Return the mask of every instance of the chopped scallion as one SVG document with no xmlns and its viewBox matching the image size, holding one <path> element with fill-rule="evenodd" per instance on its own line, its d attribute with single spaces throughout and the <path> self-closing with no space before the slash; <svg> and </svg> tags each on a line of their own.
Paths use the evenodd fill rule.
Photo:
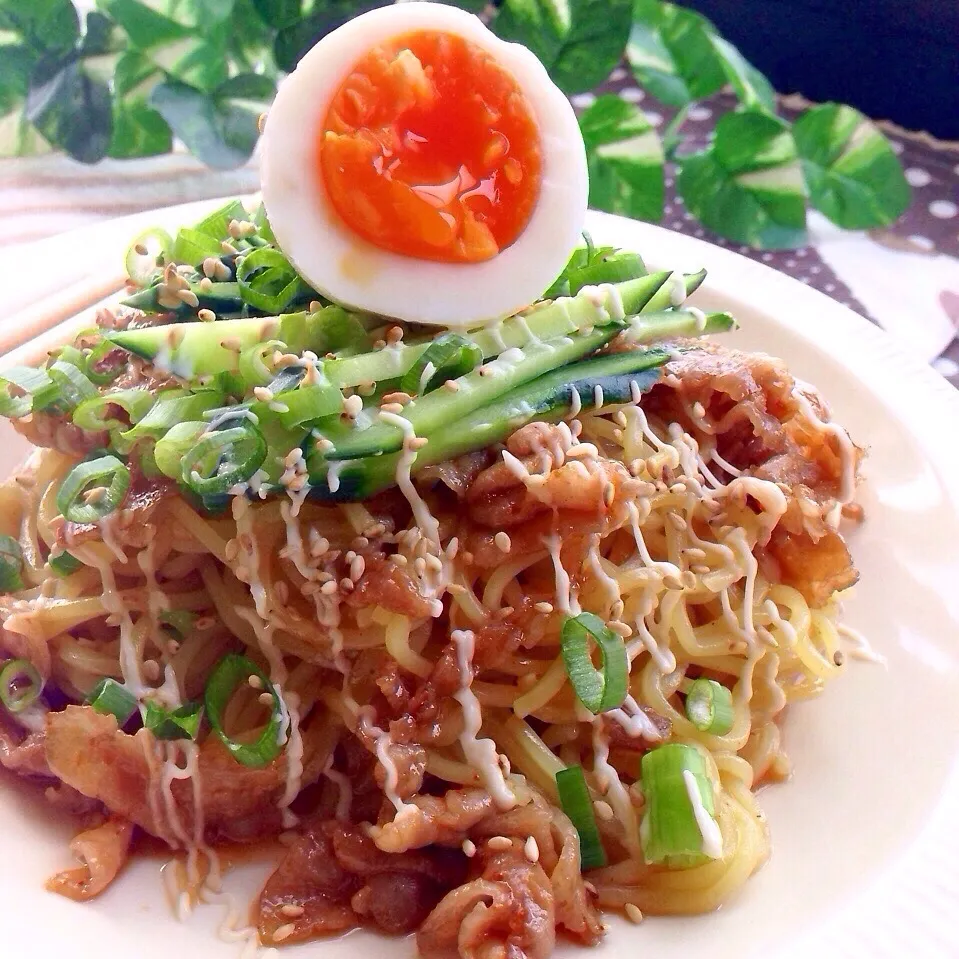
<svg viewBox="0 0 959 959">
<path fill-rule="evenodd" d="M 215 668 L 207 683 L 204 700 L 207 714 L 213 730 L 236 760 L 246 766 L 256 768 L 266 766 L 281 753 L 287 730 L 286 711 L 278 693 L 266 674 L 247 657 L 231 653 L 224 657 Z M 223 724 L 224 713 L 236 690 L 250 679 L 254 675 L 259 681 L 257 688 L 271 696 L 272 704 L 270 717 L 259 736 L 254 742 L 244 743 L 233 739 L 225 730 Z"/>
<path fill-rule="evenodd" d="M 715 735 L 724 735 L 732 729 L 734 718 L 734 710 L 731 691 L 725 686 L 711 679 L 703 677 L 695 680 L 688 689 L 685 704 L 686 716 L 698 730 Z"/>
<path fill-rule="evenodd" d="M 268 314 L 279 314 L 286 310 L 298 300 L 303 301 L 311 294 L 310 288 L 303 282 L 286 257 L 278 250 L 270 248 L 258 248 L 237 261 L 236 278 L 243 301 L 251 306 Z"/>
<path fill-rule="evenodd" d="M 246 348 L 239 354 L 238 365 L 239 373 L 246 386 L 251 388 L 257 386 L 265 386 L 273 379 L 275 372 L 272 362 L 272 357 L 275 352 L 282 352 L 286 351 L 286 346 L 281 340 L 269 340 Z"/>
<path fill-rule="evenodd" d="M 143 418 L 154 404 L 154 397 L 147 389 L 126 389 L 100 395 L 95 395 L 79 403 L 73 413 L 73 423 L 83 429 L 92 431 L 109 430 L 125 430 Z M 127 415 L 129 422 L 117 418 L 114 414 L 113 407 L 123 410 Z"/>
<path fill-rule="evenodd" d="M 36 702 L 43 690 L 43 680 L 39 672 L 27 659 L 12 659 L 3 664 L 0 670 L 0 701 L 7 711 L 13 714 L 23 712 Z"/>
<path fill-rule="evenodd" d="M 458 333 L 448 332 L 435 337 L 400 380 L 400 389 L 412 395 L 426 393 L 443 384 L 446 380 L 455 379 L 470 372 L 483 362 L 483 351 L 476 343 Z M 431 365 L 432 370 L 429 374 L 427 381 L 421 390 L 421 379 Z"/>
<path fill-rule="evenodd" d="M 104 677 L 96 685 L 87 700 L 94 710 L 104 715 L 112 715 L 117 719 L 119 726 L 123 727 L 137 710 L 137 700 L 129 690 L 124 686 L 112 678 Z"/>
<path fill-rule="evenodd" d="M 183 609 L 177 609 L 175 610 L 167 610 L 160 613 L 159 620 L 162 625 L 176 633 L 178 637 L 183 638 L 190 634 L 197 617 L 195 613 L 189 610 Z"/>
<path fill-rule="evenodd" d="M 263 463 L 267 454 L 267 444 L 261 432 L 248 421 L 241 426 L 207 433 L 186 452 L 181 463 L 181 479 L 187 487 L 199 496 L 210 496 L 227 492 L 232 486 L 250 479 Z"/>
<path fill-rule="evenodd" d="M 20 545 L 16 539 L 8 535 L 0 535 L 0 592 L 11 593 L 23 589 L 24 585 L 22 579 L 22 554 Z"/>
<path fill-rule="evenodd" d="M 47 562 L 50 569 L 55 575 L 62 577 L 68 576 L 83 566 L 82 562 L 67 551 L 49 555 Z"/>
<path fill-rule="evenodd" d="M 573 824 L 579 834 L 581 867 L 583 870 L 604 866 L 607 860 L 600 836 L 583 770 L 580 766 L 571 766 L 557 772 L 555 776 L 557 788 L 562 808 Z"/>
<path fill-rule="evenodd" d="M 202 717 L 202 705 L 198 702 L 190 702 L 172 710 L 147 701 L 144 717 L 144 725 L 157 739 L 164 740 L 189 739 L 195 740 L 198 734 Z"/>
<path fill-rule="evenodd" d="M 51 378 L 47 370 L 20 366 L 13 366 L 4 370 L 0 379 L 0 415 L 14 418 L 23 416 L 32 411 L 39 411 L 47 408 L 57 401 L 60 395 L 58 386 Z"/>
<path fill-rule="evenodd" d="M 696 747 L 677 743 L 670 743 L 644 753 L 641 763 L 642 787 L 646 803 L 640 831 L 645 861 L 675 868 L 687 868 L 722 856 L 722 838 L 715 816 L 714 788 L 704 756 Z"/>
<path fill-rule="evenodd" d="M 563 624 L 561 638 L 561 650 L 565 666 L 575 693 L 584 706 L 595 714 L 621 706 L 626 696 L 629 667 L 624 640 L 606 626 L 602 619 L 591 613 L 585 612 L 575 616 L 567 616 Z M 591 638 L 600 652 L 601 667 L 598 671 L 592 664 L 590 649 Z"/>
<path fill-rule="evenodd" d="M 115 510 L 121 503 L 129 487 L 131 479 L 128 467 L 113 455 L 106 455 L 96 459 L 79 463 L 64 478 L 58 491 L 56 501 L 59 512 L 68 520 L 75 523 L 95 523 Z"/>
<path fill-rule="evenodd" d="M 81 369 L 71 363 L 63 360 L 56 360 L 48 370 L 48 374 L 60 391 L 60 396 L 71 410 L 83 401 L 98 396 L 96 387 Z"/>
<path fill-rule="evenodd" d="M 192 420 L 175 424 L 157 442 L 153 450 L 154 458 L 157 468 L 161 473 L 178 481 L 181 477 L 182 460 L 185 455 L 210 428 L 210 424 L 205 421 Z"/>
<path fill-rule="evenodd" d="M 165 256 L 169 255 L 172 245 L 172 239 L 165 230 L 153 227 L 145 231 L 135 238 L 128 249 L 125 258 L 125 265 L 128 276 L 133 283 L 141 287 L 148 285 L 154 277 L 156 271 Z"/>
</svg>

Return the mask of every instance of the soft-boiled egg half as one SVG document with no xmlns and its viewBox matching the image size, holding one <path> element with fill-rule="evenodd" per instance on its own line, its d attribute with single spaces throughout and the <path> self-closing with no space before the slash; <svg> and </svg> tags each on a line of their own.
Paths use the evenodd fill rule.
<svg viewBox="0 0 959 959">
<path fill-rule="evenodd" d="M 573 110 L 537 58 L 525 47 L 500 40 L 471 13 L 437 3 L 411 2 L 373 10 L 347 23 L 315 44 L 281 85 L 264 127 L 261 182 L 267 213 L 281 249 L 315 290 L 344 305 L 413 322 L 453 327 L 476 325 L 515 313 L 535 301 L 560 273 L 582 230 L 589 188 L 583 142 Z"/>
</svg>

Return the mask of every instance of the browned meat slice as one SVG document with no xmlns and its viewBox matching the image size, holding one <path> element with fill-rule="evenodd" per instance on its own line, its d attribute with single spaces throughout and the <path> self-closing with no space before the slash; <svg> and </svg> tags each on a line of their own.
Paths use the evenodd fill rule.
<svg viewBox="0 0 959 959">
<path fill-rule="evenodd" d="M 133 829 L 132 823 L 112 816 L 107 822 L 79 834 L 70 844 L 71 850 L 81 863 L 79 867 L 59 873 L 51 878 L 46 884 L 48 889 L 77 901 L 86 901 L 99 895 L 112 883 L 126 862 Z"/>
<path fill-rule="evenodd" d="M 46 756 L 52 773 L 80 792 L 103 802 L 111 811 L 139 825 L 149 833 L 171 842 L 172 838 L 161 795 L 160 764 L 154 760 L 155 770 L 148 758 L 152 739 L 144 730 L 132 736 L 119 731 L 115 718 L 95 712 L 91 707 L 70 706 L 61 712 L 48 714 L 46 725 Z M 285 777 L 282 759 L 260 770 L 238 765 L 218 740 L 210 739 L 202 745 L 198 761 L 204 819 L 208 836 L 246 839 L 278 830 L 279 816 L 276 803 L 284 787 Z M 190 835 L 193 829 L 193 780 L 174 778 L 170 787 L 182 827 Z"/>
<path fill-rule="evenodd" d="M 259 899 L 257 925 L 264 943 L 297 942 L 338 932 L 367 920 L 387 933 L 407 933 L 419 926 L 447 891 L 465 881 L 468 862 L 461 852 L 440 848 L 421 850 L 399 855 L 381 852 L 361 830 L 329 820 L 315 825 L 295 841 L 267 883 Z"/>
<path fill-rule="evenodd" d="M 429 600 L 421 594 L 406 571 L 388 560 L 380 553 L 365 557 L 365 571 L 354 590 L 348 594 L 347 605 L 356 608 L 379 606 L 415 619 L 431 616 L 431 606 Z"/>
<path fill-rule="evenodd" d="M 40 411 L 10 421 L 16 430 L 34 446 L 54 449 L 65 454 L 80 457 L 96 449 L 106 447 L 108 440 L 107 431 L 94 432 L 84 430 L 74 425 L 69 413 L 52 413 Z"/>
<path fill-rule="evenodd" d="M 845 589 L 855 584 L 858 579 L 858 572 L 853 565 L 847 546 L 840 535 L 834 531 L 828 529 L 815 541 L 805 532 L 793 533 L 781 528 L 776 528 L 763 552 L 775 562 L 779 579 L 784 583 L 797 589 L 814 609 L 827 603 L 834 592 Z"/>
<path fill-rule="evenodd" d="M 502 956 L 506 959 L 545 959 L 552 952 L 555 942 L 555 904 L 550 882 L 542 867 L 526 858 L 521 841 L 514 839 L 509 849 L 491 853 L 485 861 L 482 876 L 450 892 L 423 923 L 417 934 L 418 948 L 424 959 L 483 959 Z"/>
<path fill-rule="evenodd" d="M 358 918 L 350 904 L 350 898 L 362 887 L 362 880 L 342 866 L 334 854 L 332 838 L 336 823 L 325 822 L 299 836 L 288 850 L 265 886 L 258 901 L 256 923 L 261 941 L 265 944 L 300 942 L 352 928 L 358 924 Z"/>
<path fill-rule="evenodd" d="M 450 789 L 443 797 L 424 795 L 416 796 L 403 813 L 398 813 L 394 820 L 383 824 L 374 831 L 373 838 L 376 846 L 384 852 L 401 853 L 438 843 L 461 841 L 472 827 L 485 817 L 493 808 L 492 798 L 485 790 L 476 788 Z"/>
</svg>

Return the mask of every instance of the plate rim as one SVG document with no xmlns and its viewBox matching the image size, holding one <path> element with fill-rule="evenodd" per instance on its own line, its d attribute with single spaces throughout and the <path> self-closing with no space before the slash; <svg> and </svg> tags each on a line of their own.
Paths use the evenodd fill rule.
<svg viewBox="0 0 959 959">
<path fill-rule="evenodd" d="M 650 261 L 693 269 L 703 266 L 709 271 L 702 290 L 761 313 L 770 322 L 821 348 L 822 341 L 830 344 L 843 367 L 880 396 L 891 382 L 898 393 L 908 393 L 909 421 L 898 415 L 901 428 L 909 432 L 935 473 L 953 508 L 959 511 L 959 446 L 948 442 L 959 424 L 959 391 L 890 335 L 847 307 L 791 277 L 729 249 L 652 224 L 590 210 L 586 226 L 596 225 L 596 232 L 629 233 Z M 831 955 L 863 955 L 868 947 L 876 957 L 955 955 L 944 918 L 954 905 L 959 845 L 959 834 L 952 825 L 959 813 L 959 756 L 949 756 L 950 770 L 929 820 L 909 842 L 903 852 L 864 887 L 781 950 L 783 959 L 808 955 L 810 947 Z M 225 197 L 147 211 L 97 224 L 103 235 L 117 241 L 124 235 L 132 236 L 140 224 L 175 224 L 229 199 Z M 45 330 L 0 358 L 0 368 L 24 360 L 92 318 L 91 309 Z M 89 238 L 89 227 L 75 232 Z M 31 245 L 41 254 L 42 241 Z M 917 908 L 905 908 L 905 898 Z"/>
</svg>

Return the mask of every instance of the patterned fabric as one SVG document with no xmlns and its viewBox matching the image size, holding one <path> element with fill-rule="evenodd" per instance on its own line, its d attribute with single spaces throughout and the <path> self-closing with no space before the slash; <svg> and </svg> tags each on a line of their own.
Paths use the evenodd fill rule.
<svg viewBox="0 0 959 959">
<path fill-rule="evenodd" d="M 890 228 L 866 232 L 841 231 L 814 212 L 810 217 L 810 245 L 793 251 L 761 252 L 734 244 L 703 229 L 684 208 L 672 178 L 667 176 L 664 227 L 728 247 L 809 284 L 888 330 L 959 387 L 959 146 L 885 125 L 894 148 L 900 155 L 914 193 L 911 208 Z M 256 189 L 256 164 L 228 172 L 207 170 L 187 155 L 180 154 L 144 160 L 106 162 L 86 168 L 59 156 L 0 161 L 0 246 L 27 243 L 103 220 L 157 207 Z M 721 93 L 690 110 L 682 129 L 690 149 L 704 145 L 714 122 L 714 114 L 733 107 L 732 94 Z M 619 68 L 598 92 L 614 92 L 629 102 L 638 103 L 661 130 L 672 117 L 672 111 L 646 98 L 627 70 Z M 800 96 L 780 97 L 781 113 L 791 117 L 808 105 Z M 574 106 L 581 111 L 594 100 L 594 93 L 573 97 Z"/>
</svg>

